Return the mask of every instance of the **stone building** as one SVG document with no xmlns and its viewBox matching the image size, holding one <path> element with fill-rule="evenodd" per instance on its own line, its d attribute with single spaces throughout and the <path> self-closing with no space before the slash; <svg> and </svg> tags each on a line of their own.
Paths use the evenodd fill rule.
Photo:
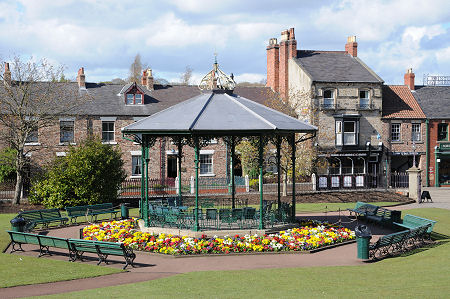
<svg viewBox="0 0 450 299">
<path fill-rule="evenodd" d="M 382 163 L 384 155 L 384 146 L 381 138 L 383 127 L 381 120 L 382 106 L 382 92 L 383 80 L 372 70 L 357 57 L 357 47 L 356 36 L 349 37 L 344 51 L 298 50 L 294 32 L 294 28 L 281 32 L 281 40 L 278 45 L 276 38 L 270 39 L 267 48 L 267 86 L 278 93 L 294 107 L 304 120 L 308 121 L 319 128 L 315 144 L 325 165 L 321 171 L 327 174 L 343 175 L 348 174 L 370 174 L 375 177 L 385 170 Z M 376 180 L 370 184 L 377 185 Z M 338 183 L 342 186 L 342 181 Z"/>
</svg>

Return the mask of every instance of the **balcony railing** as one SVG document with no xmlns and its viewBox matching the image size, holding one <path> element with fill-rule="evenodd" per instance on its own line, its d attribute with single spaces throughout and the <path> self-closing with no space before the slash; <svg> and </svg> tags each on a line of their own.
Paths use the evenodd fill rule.
<svg viewBox="0 0 450 299">
<path fill-rule="evenodd" d="M 375 109 L 375 105 L 371 103 L 360 103 L 356 104 L 356 109 L 359 110 L 371 110 Z"/>
<path fill-rule="evenodd" d="M 335 110 L 339 107 L 338 106 L 337 104 L 331 104 L 323 103 L 321 104 L 320 105 L 320 109 L 323 110 Z"/>
</svg>

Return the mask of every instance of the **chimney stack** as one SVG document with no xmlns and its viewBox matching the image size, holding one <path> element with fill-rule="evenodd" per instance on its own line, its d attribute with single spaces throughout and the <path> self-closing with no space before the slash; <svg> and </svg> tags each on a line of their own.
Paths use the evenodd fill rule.
<svg viewBox="0 0 450 299">
<path fill-rule="evenodd" d="M 269 40 L 269 44 L 266 49 L 267 51 L 267 81 L 266 86 L 271 88 L 274 92 L 279 92 L 279 46 L 276 38 L 272 38 Z"/>
<path fill-rule="evenodd" d="M 357 57 L 357 47 L 358 45 L 356 41 L 356 36 L 349 36 L 347 39 L 347 43 L 345 46 L 345 51 L 349 54 L 354 57 Z"/>
<path fill-rule="evenodd" d="M 410 90 L 415 90 L 415 75 L 412 70 L 412 68 L 409 68 L 405 74 L 404 77 L 404 84 L 408 86 Z"/>
<path fill-rule="evenodd" d="M 289 89 L 288 80 L 288 62 L 290 58 L 297 58 L 297 43 L 295 37 L 294 28 L 290 28 L 289 30 L 285 30 L 281 32 L 281 40 L 279 48 L 279 92 L 281 96 L 284 100 L 287 100 L 288 94 L 288 87 Z"/>
<path fill-rule="evenodd" d="M 147 71 L 145 70 L 144 69 L 141 80 L 141 84 L 144 86 L 147 86 Z"/>
<path fill-rule="evenodd" d="M 152 75 L 152 70 L 150 68 L 145 71 L 144 72 L 146 76 L 145 85 L 148 90 L 154 90 L 154 79 Z"/>
<path fill-rule="evenodd" d="M 86 89 L 85 78 L 84 69 L 82 66 L 78 71 L 77 79 L 78 85 L 80 89 Z"/>
<path fill-rule="evenodd" d="M 9 66 L 9 63 L 6 62 L 5 65 L 5 69 L 3 78 L 4 80 L 4 84 L 9 85 L 11 84 L 11 74 Z"/>
</svg>

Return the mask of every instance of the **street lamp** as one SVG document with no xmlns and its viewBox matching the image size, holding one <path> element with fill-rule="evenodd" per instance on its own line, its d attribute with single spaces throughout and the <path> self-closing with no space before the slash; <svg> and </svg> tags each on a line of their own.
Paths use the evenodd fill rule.
<svg viewBox="0 0 450 299">
<path fill-rule="evenodd" d="M 416 145 L 414 141 L 412 142 L 413 154 L 413 167 L 416 167 L 416 158 L 415 160 L 416 152 Z"/>
</svg>

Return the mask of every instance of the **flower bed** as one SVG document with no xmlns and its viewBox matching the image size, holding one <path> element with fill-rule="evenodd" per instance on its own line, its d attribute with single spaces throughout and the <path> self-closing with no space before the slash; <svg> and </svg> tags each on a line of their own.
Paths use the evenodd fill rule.
<svg viewBox="0 0 450 299">
<path fill-rule="evenodd" d="M 307 251 L 351 240 L 355 238 L 354 232 L 348 229 L 334 227 L 327 224 L 309 221 L 306 225 L 284 231 L 280 231 L 279 233 L 260 236 L 256 235 L 213 237 L 208 237 L 204 235 L 200 238 L 195 238 L 184 236 L 178 236 L 162 233 L 158 235 L 142 232 L 136 229 L 136 223 L 135 219 L 128 220 L 105 222 L 88 226 L 83 229 L 83 238 L 87 240 L 93 240 L 115 242 L 121 242 L 134 249 L 152 252 L 175 255 L 230 253 L 239 252 L 267 252 L 290 251 Z"/>
</svg>

